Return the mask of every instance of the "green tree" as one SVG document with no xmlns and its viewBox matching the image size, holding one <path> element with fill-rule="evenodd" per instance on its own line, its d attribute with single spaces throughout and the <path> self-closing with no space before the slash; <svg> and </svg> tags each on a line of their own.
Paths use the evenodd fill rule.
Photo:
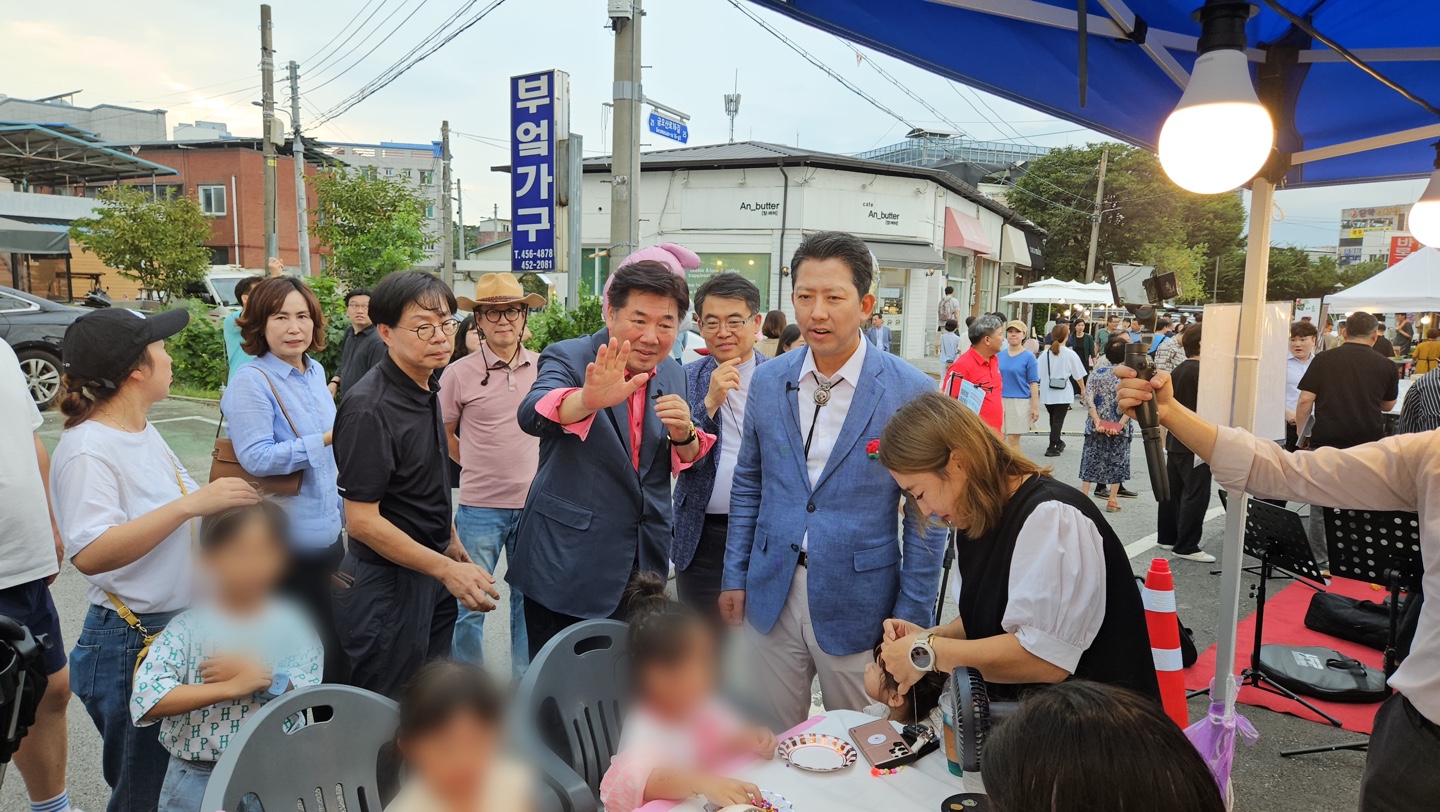
<svg viewBox="0 0 1440 812">
<path fill-rule="evenodd" d="M 319 173 L 315 181 L 317 196 L 317 223 L 314 233 L 332 252 L 333 261 L 326 271 L 353 287 L 371 287 L 388 273 L 409 269 L 425 257 L 425 250 L 433 241 L 425 232 L 427 201 L 412 187 L 396 179 L 340 170 Z"/>
<path fill-rule="evenodd" d="M 76 219 L 70 229 L 71 237 L 123 277 L 139 283 L 145 290 L 157 293 L 163 301 L 183 293 L 186 286 L 203 280 L 210 264 L 211 252 L 204 244 L 212 235 L 211 223 L 203 214 L 195 200 L 180 195 L 152 198 L 135 185 L 116 185 L 101 189 L 97 196 L 101 203 L 96 216 Z"/>
<path fill-rule="evenodd" d="M 582 297 L 578 306 L 572 309 L 566 309 L 557 304 L 551 304 L 530 318 L 527 325 L 532 336 L 526 347 L 532 351 L 538 352 L 553 343 L 594 333 L 604 326 L 600 298 L 594 296 Z"/>
<path fill-rule="evenodd" d="M 1304 248 L 1292 246 L 1271 246 L 1269 258 L 1266 297 L 1268 301 L 1283 301 L 1299 298 L 1316 298 L 1331 294 L 1355 282 L 1345 281 L 1333 257 L 1323 256 L 1312 260 Z M 1240 302 L 1243 295 L 1246 256 L 1245 251 L 1237 249 L 1222 257 L 1217 302 Z M 1346 272 L 1361 266 L 1351 266 Z"/>
<path fill-rule="evenodd" d="M 1097 279 L 1103 279 L 1101 272 L 1109 263 L 1141 261 L 1148 246 L 1173 246 L 1184 249 L 1201 248 L 1208 263 L 1240 246 L 1246 217 L 1239 192 L 1208 196 L 1191 194 L 1178 188 L 1165 176 L 1154 154 L 1132 146 L 1111 144 L 1097 250 Z M 1033 161 L 1008 195 L 1009 207 L 1049 231 L 1045 244 L 1046 271 L 1063 279 L 1083 279 L 1090 245 L 1091 217 L 1101 155 L 1104 144 L 1059 148 Z"/>
<path fill-rule="evenodd" d="M 1207 275 L 1204 270 L 1211 265 L 1207 258 L 1208 247 L 1203 244 L 1191 247 L 1179 244 L 1151 245 L 1142 246 L 1139 255 L 1141 264 L 1153 266 L 1158 273 L 1175 273 L 1180 293 L 1176 298 L 1177 302 L 1191 302 L 1208 300 L 1210 291 L 1205 282 Z"/>
</svg>

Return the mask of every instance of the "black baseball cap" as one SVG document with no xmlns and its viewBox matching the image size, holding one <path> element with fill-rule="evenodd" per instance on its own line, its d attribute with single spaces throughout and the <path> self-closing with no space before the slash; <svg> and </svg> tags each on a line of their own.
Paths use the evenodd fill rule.
<svg viewBox="0 0 1440 812">
<path fill-rule="evenodd" d="M 189 311 L 182 309 L 174 309 L 147 316 L 137 310 L 112 307 L 94 311 L 75 320 L 66 330 L 62 350 L 64 374 L 114 389 L 118 388 L 120 381 L 134 366 L 151 343 L 169 338 L 184 329 L 190 319 Z"/>
</svg>

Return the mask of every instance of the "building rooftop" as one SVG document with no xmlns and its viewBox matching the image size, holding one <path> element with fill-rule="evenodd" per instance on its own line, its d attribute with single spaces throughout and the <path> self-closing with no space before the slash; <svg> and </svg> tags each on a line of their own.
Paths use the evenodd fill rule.
<svg viewBox="0 0 1440 812">
<path fill-rule="evenodd" d="M 141 159 L 134 154 L 73 133 L 73 128 L 54 128 L 33 124 L 0 124 L 0 177 L 41 186 L 61 186 L 84 182 L 105 182 L 123 179 L 177 174 L 175 169 Z"/>
<path fill-rule="evenodd" d="M 762 168 L 780 166 L 808 166 L 899 177 L 915 177 L 935 182 L 965 199 L 993 212 L 1012 225 L 1037 234 L 1044 234 L 1043 229 L 1001 204 L 987 197 L 952 173 L 931 167 L 913 166 L 812 150 L 761 141 L 744 141 L 733 143 L 691 146 L 642 153 L 642 170 L 677 169 Z M 584 158 L 584 172 L 610 172 L 610 155 Z M 509 167 L 496 167 L 496 171 L 508 171 Z"/>
<path fill-rule="evenodd" d="M 190 150 L 213 149 L 245 149 L 257 151 L 263 150 L 263 139 L 257 136 L 239 136 L 226 134 L 215 138 L 202 138 L 176 141 L 163 139 L 128 142 L 104 142 L 107 147 L 135 152 L 142 150 Z M 328 142 L 321 142 L 311 139 L 306 139 L 306 162 L 319 166 L 330 165 L 339 165 L 339 162 L 324 155 L 323 151 L 330 146 Z M 288 139 L 285 144 L 277 145 L 277 154 L 291 156 L 291 145 Z"/>
</svg>

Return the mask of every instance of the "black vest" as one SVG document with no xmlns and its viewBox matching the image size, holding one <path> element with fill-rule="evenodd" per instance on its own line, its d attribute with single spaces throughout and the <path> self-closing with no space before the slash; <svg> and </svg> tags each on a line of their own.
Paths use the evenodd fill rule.
<svg viewBox="0 0 1440 812">
<path fill-rule="evenodd" d="M 1009 500 L 997 525 L 981 537 L 967 539 L 962 532 L 957 548 L 957 563 L 960 574 L 959 612 L 968 639 L 981 639 L 1006 633 L 1001 624 L 1008 605 L 1011 564 L 1018 534 L 1035 508 L 1043 502 L 1056 501 L 1076 508 L 1098 528 L 1102 536 L 1105 567 L 1106 615 L 1094 640 L 1080 658 L 1073 677 L 1122 686 L 1161 701 L 1141 597 L 1122 543 L 1093 501 L 1075 489 L 1048 476 L 1036 475 L 1027 480 Z M 1017 695 L 1021 690 L 1006 688 L 999 693 Z"/>
</svg>

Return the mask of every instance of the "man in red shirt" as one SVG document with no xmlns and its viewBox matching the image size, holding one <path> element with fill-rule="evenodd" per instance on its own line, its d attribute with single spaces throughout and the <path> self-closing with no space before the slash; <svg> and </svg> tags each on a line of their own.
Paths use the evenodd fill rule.
<svg viewBox="0 0 1440 812">
<path fill-rule="evenodd" d="M 951 365 L 944 378 L 942 387 L 951 397 L 960 397 L 962 379 L 980 387 L 984 392 L 984 398 L 979 412 L 980 417 L 998 432 L 1002 431 L 1003 421 L 1002 392 L 1002 382 L 997 355 L 1003 344 L 1002 330 L 1003 322 L 991 313 L 975 319 L 969 327 L 970 348 Z"/>
</svg>

